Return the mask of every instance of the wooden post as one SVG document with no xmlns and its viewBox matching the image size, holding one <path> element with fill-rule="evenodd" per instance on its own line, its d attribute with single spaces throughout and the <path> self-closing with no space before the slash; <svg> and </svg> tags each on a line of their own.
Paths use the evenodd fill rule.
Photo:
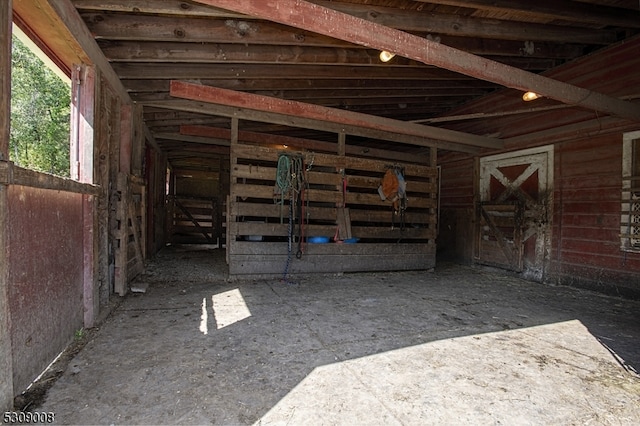
<svg viewBox="0 0 640 426">
<path fill-rule="evenodd" d="M 134 142 L 133 139 L 132 116 L 132 106 L 129 104 L 122 104 L 120 108 L 120 139 L 119 162 L 119 171 L 127 174 L 131 174 L 132 166 L 132 146 Z"/>
<path fill-rule="evenodd" d="M 0 412 L 12 411 L 14 394 L 13 383 L 13 371 L 12 348 L 10 329 L 8 279 L 9 275 L 7 231 L 8 201 L 7 197 L 8 185 L 0 184 L 0 378 Z M 0 162 L 8 161 L 10 130 L 11 73 L 12 4 L 12 0 L 0 2 L 0 80 L 2 84 L 0 91 Z"/>
<path fill-rule="evenodd" d="M 133 115 L 133 134 L 131 158 L 131 173 L 136 176 L 142 176 L 142 160 L 144 155 L 145 141 L 145 134 L 143 113 L 143 109 L 142 105 L 136 104 L 133 107 L 132 117 Z"/>
<path fill-rule="evenodd" d="M 346 135 L 344 132 L 340 132 L 342 133 L 339 133 L 338 146 L 338 155 L 343 156 L 347 155 L 346 154 Z"/>
<path fill-rule="evenodd" d="M 72 70 L 72 95 L 70 149 L 71 177 L 83 183 L 94 183 L 94 129 L 96 86 L 95 68 L 79 65 Z M 97 275 L 97 263 L 99 246 L 96 238 L 97 220 L 97 196 L 85 194 L 83 198 L 83 296 L 84 316 L 84 326 L 88 328 L 93 326 L 99 310 L 99 287 L 95 279 Z"/>
<path fill-rule="evenodd" d="M 432 199 L 436 200 L 436 208 L 431 210 L 431 214 L 436 218 L 435 229 L 437 238 L 437 232 L 439 228 L 439 213 L 440 209 L 439 202 L 439 187 L 438 183 L 439 181 L 439 177 L 437 173 L 435 178 L 431 180 L 435 188 L 435 192 L 430 195 Z M 430 167 L 431 167 L 437 170 L 437 148 L 432 146 L 429 150 L 429 155 Z M 431 244 L 435 244 L 436 240 L 434 238 L 428 242 Z"/>
<path fill-rule="evenodd" d="M 236 220 L 236 216 L 232 213 L 235 209 L 235 187 L 236 179 L 233 175 L 237 160 L 236 150 L 238 146 L 239 128 L 239 120 L 236 116 L 231 119 L 230 157 L 230 195 L 227 199 L 227 221 L 226 256 L 227 264 L 230 264 L 230 257 L 234 248 L 236 235 L 231 230 L 231 226 Z"/>
<path fill-rule="evenodd" d="M 74 67 L 72 74 L 72 97 L 71 120 L 71 178 L 84 183 L 94 183 L 93 167 L 94 163 L 94 130 L 96 87 L 96 73 L 94 68 L 82 65 Z"/>
<path fill-rule="evenodd" d="M 129 233 L 128 218 L 128 211 L 127 207 L 129 195 L 128 191 L 129 187 L 128 175 L 120 173 L 117 179 L 116 189 L 120 194 L 120 199 L 116 205 L 116 220 L 119 226 L 114 232 L 115 234 L 113 239 L 115 246 L 115 267 L 114 292 L 123 297 L 127 293 L 128 263 L 128 237 Z"/>
</svg>

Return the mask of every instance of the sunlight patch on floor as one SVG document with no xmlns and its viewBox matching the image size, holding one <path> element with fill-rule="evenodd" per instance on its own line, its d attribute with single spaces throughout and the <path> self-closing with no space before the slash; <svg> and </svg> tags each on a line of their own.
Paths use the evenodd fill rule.
<svg viewBox="0 0 640 426">
<path fill-rule="evenodd" d="M 594 421 L 604 424 L 614 423 L 621 418 L 640 418 L 640 409 L 623 389 L 611 382 L 610 377 L 623 379 L 625 372 L 580 321 L 574 320 L 520 329 L 446 339 L 348 360 L 316 368 L 259 420 L 256 424 L 298 424 L 310 421 L 326 424 L 369 424 L 373 418 L 379 424 L 584 424 Z M 590 401 L 589 394 L 598 396 Z"/>
<path fill-rule="evenodd" d="M 252 315 L 239 289 L 235 289 L 229 291 L 212 295 L 212 308 L 216 326 L 218 330 L 248 318 Z M 206 303 L 202 305 L 205 307 Z"/>
</svg>

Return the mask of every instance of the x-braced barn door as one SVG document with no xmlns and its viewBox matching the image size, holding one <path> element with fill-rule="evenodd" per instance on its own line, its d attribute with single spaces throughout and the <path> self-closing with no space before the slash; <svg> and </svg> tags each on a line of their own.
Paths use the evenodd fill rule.
<svg viewBox="0 0 640 426">
<path fill-rule="evenodd" d="M 541 281 L 544 277 L 545 266 L 550 248 L 551 214 L 553 187 L 553 147 L 550 146 L 480 158 L 479 191 L 477 210 L 477 226 L 476 262 L 523 273 L 525 277 Z"/>
</svg>

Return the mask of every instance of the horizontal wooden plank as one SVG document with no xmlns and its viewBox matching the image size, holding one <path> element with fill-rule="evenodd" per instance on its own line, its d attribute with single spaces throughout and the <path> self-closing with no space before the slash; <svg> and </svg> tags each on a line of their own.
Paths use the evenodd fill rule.
<svg viewBox="0 0 640 426">
<path fill-rule="evenodd" d="M 403 255 L 362 255 L 352 256 L 338 255 L 316 256 L 312 257 L 303 255 L 302 259 L 295 259 L 289 263 L 289 275 L 314 273 L 359 272 L 381 271 L 426 270 L 435 268 L 435 256 L 421 255 Z M 275 275 L 282 276 L 287 258 L 286 254 L 284 255 L 249 256 L 243 255 L 230 255 L 229 275 Z"/>
<path fill-rule="evenodd" d="M 398 243 L 374 243 L 370 244 L 364 243 L 348 244 L 331 242 L 324 244 L 305 244 L 304 254 L 312 256 L 339 255 L 373 255 L 382 256 L 389 255 L 393 256 L 398 255 L 418 255 L 427 256 L 435 254 L 435 245 L 426 243 L 408 243 L 404 242 Z M 287 242 L 257 242 L 238 241 L 233 244 L 231 251 L 231 255 L 278 255 L 287 253 L 288 246 Z"/>
<path fill-rule="evenodd" d="M 363 222 L 368 222 L 381 223 L 391 222 L 391 218 L 393 213 L 390 205 L 388 210 L 361 210 L 353 208 L 350 208 L 350 215 L 352 223 Z M 405 214 L 405 222 L 408 224 L 428 224 L 435 225 L 438 215 L 422 211 L 407 211 Z"/>
<path fill-rule="evenodd" d="M 282 224 L 278 223 L 241 222 L 234 222 L 228 223 L 228 225 L 231 235 L 242 236 L 277 236 L 286 237 L 288 234 L 288 217 L 285 215 L 284 219 Z M 336 225 L 308 225 L 304 228 L 306 229 L 306 234 L 310 236 L 334 236 L 336 229 Z M 297 234 L 297 229 L 295 231 Z"/>
<path fill-rule="evenodd" d="M 383 201 L 378 194 L 367 194 L 363 193 L 347 192 L 347 197 L 346 202 L 348 207 L 349 206 L 354 204 L 359 205 L 382 206 L 391 206 L 391 202 L 387 200 Z M 430 198 L 423 198 L 414 196 L 412 197 L 408 198 L 407 205 L 413 208 L 437 208 L 437 200 Z"/>
<path fill-rule="evenodd" d="M 242 216 L 266 218 L 279 218 L 282 213 L 285 218 L 288 214 L 288 207 L 284 206 L 282 210 L 280 204 L 270 204 L 248 203 L 239 202 L 233 204 L 231 208 L 231 214 L 234 216 Z M 350 208 L 350 215 L 352 223 L 356 222 L 390 223 L 392 213 L 391 206 L 386 210 L 365 210 Z M 427 224 L 431 226 L 435 226 L 437 215 L 432 213 L 408 210 L 405 214 L 406 224 Z M 309 217 L 314 221 L 332 221 L 336 219 L 337 211 L 335 207 L 312 207 L 308 208 Z"/>
<path fill-rule="evenodd" d="M 274 194 L 274 187 L 265 185 L 233 184 L 231 186 L 231 196 L 234 197 L 246 198 L 279 199 L 281 198 L 280 194 Z M 342 194 L 336 191 L 330 191 L 315 189 L 310 189 L 305 191 L 305 198 L 311 202 L 318 202 L 337 203 L 342 201 Z M 289 194 L 285 194 L 285 199 L 288 199 Z"/>
<path fill-rule="evenodd" d="M 367 171 L 373 172 L 378 171 L 383 174 L 388 167 L 397 166 L 402 167 L 407 177 L 413 176 L 421 178 L 437 178 L 437 168 L 433 167 L 407 163 L 390 163 L 375 159 L 356 157 L 347 157 L 329 154 L 292 151 L 286 151 L 289 155 L 299 155 L 303 157 L 305 165 L 313 170 L 313 166 L 331 167 L 337 170 L 341 169 Z M 246 145 L 240 144 L 234 150 L 239 159 L 248 159 L 277 162 L 279 154 L 284 151 L 277 151 L 271 148 L 251 145 Z"/>
<path fill-rule="evenodd" d="M 357 176 L 349 175 L 346 176 L 348 188 L 368 188 L 377 189 L 381 184 L 382 176 Z M 437 183 L 414 181 L 407 181 L 407 185 L 406 189 L 408 193 L 419 194 L 417 193 L 434 194 L 437 192 Z"/>
<path fill-rule="evenodd" d="M 231 178 L 259 180 L 269 181 L 275 183 L 277 175 L 277 169 L 274 167 L 250 165 L 240 164 L 232 166 Z M 336 172 L 322 172 L 315 170 L 305 171 L 304 176 L 305 182 L 312 185 L 333 185 L 337 186 L 341 185 L 342 180 L 342 176 Z"/>
<path fill-rule="evenodd" d="M 353 237 L 375 239 L 388 239 L 392 240 L 405 239 L 435 239 L 437 231 L 433 228 L 421 228 L 405 227 L 405 229 L 400 229 L 398 222 L 395 227 L 387 226 L 352 226 L 352 233 Z M 286 237 L 288 234 L 288 219 L 286 215 L 282 223 L 232 222 L 228 224 L 231 234 L 238 236 L 273 236 Z M 325 225 L 305 224 L 305 235 L 310 236 L 324 236 L 332 238 L 336 231 L 337 225 Z M 298 227 L 295 225 L 294 235 L 298 235 Z"/>
<path fill-rule="evenodd" d="M 92 195 L 98 195 L 100 192 L 100 186 L 83 183 L 70 179 L 24 168 L 17 166 L 11 162 L 2 161 L 0 164 L 0 184 L 11 185 L 18 185 L 37 188 Z"/>
<path fill-rule="evenodd" d="M 289 274 L 373 271 L 423 270 L 435 268 L 435 244 L 342 244 L 331 243 L 327 244 L 310 244 L 306 245 L 301 259 L 292 258 L 289 267 Z M 288 253 L 287 243 L 270 243 L 234 242 L 230 256 L 230 275 L 277 274 L 282 276 L 287 261 Z"/>
<path fill-rule="evenodd" d="M 423 228 L 415 228 L 405 227 L 405 229 L 401 230 L 397 222 L 396 225 L 393 229 L 389 226 L 385 227 L 372 227 L 352 226 L 352 237 L 378 239 L 402 240 L 409 239 L 435 239 L 436 235 L 435 229 Z"/>
</svg>

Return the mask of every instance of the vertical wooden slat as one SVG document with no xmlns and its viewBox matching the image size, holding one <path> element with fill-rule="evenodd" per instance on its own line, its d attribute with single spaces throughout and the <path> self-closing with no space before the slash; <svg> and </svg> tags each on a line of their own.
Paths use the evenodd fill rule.
<svg viewBox="0 0 640 426">
<path fill-rule="evenodd" d="M 236 147 L 238 146 L 239 132 L 239 122 L 238 118 L 234 117 L 231 120 L 230 154 L 230 193 L 235 194 L 234 186 L 237 184 L 236 179 L 233 175 L 234 168 L 237 164 L 237 160 Z M 235 240 L 236 236 L 231 233 L 231 224 L 236 222 L 236 216 L 230 214 L 231 212 L 230 205 L 236 201 L 229 196 L 227 199 L 227 227 L 226 250 L 226 259 L 228 264 L 235 245 Z"/>
<path fill-rule="evenodd" d="M 119 170 L 124 173 L 131 174 L 132 167 L 131 167 L 133 139 L 132 116 L 132 106 L 129 104 L 122 104 L 120 110 L 120 141 L 119 164 Z"/>
<path fill-rule="evenodd" d="M 141 184 L 141 200 L 140 204 L 141 224 L 140 229 L 141 227 L 141 240 L 142 260 L 144 261 L 147 257 L 147 203 L 146 199 L 147 195 L 146 186 Z"/>
<path fill-rule="evenodd" d="M 95 70 L 91 67 L 81 65 L 74 67 L 72 74 L 72 98 L 70 147 L 71 145 L 70 157 L 71 177 L 81 182 L 94 183 L 93 167 L 94 163 L 94 121 L 96 86 Z M 96 212 L 97 208 L 97 197 L 86 194 L 83 198 L 83 286 L 84 326 L 92 327 L 99 310 L 99 287 L 96 281 L 97 274 L 96 261 L 99 257 L 99 246 L 95 231 L 98 225 Z"/>
<path fill-rule="evenodd" d="M 440 225 L 439 224 L 440 216 L 439 214 L 440 210 L 439 195 L 440 189 L 438 183 L 440 178 L 438 173 L 435 178 L 430 179 L 430 182 L 433 183 L 436 189 L 436 192 L 431 194 L 431 198 L 436 201 L 436 209 L 430 209 L 430 213 L 436 218 L 435 228 L 436 230 L 436 236 Z M 429 163 L 430 167 L 437 169 L 437 148 L 432 146 L 429 150 Z M 433 239 L 429 241 L 429 244 L 435 244 L 437 240 Z"/>
<path fill-rule="evenodd" d="M 95 68 L 84 65 L 74 70 L 73 76 L 74 94 L 74 107 L 71 112 L 77 114 L 71 118 L 74 128 L 71 138 L 74 140 L 73 145 L 75 149 L 74 154 L 78 163 L 77 168 L 77 178 L 80 182 L 89 183 L 94 183 L 95 179 L 94 172 L 94 162 L 95 110 L 96 100 L 99 93 L 99 90 L 96 84 L 97 80 Z"/>
<path fill-rule="evenodd" d="M 346 135 L 344 132 L 340 132 L 342 133 L 339 133 L 338 144 L 338 155 L 342 156 L 346 155 Z"/>
<path fill-rule="evenodd" d="M 9 411 L 13 409 L 13 368 L 11 338 L 9 332 L 10 328 L 8 290 L 9 265 L 7 263 L 8 242 L 6 238 L 7 232 L 7 216 L 8 212 L 7 191 L 8 186 L 0 184 L 0 378 L 0 411 Z M 0 1 L 0 80 L 2 84 L 0 92 L 0 161 L 8 161 L 8 151 L 10 131 L 9 125 L 10 121 L 11 79 L 11 34 L 12 12 L 12 0 Z"/>
<path fill-rule="evenodd" d="M 94 236 L 94 232 L 96 220 L 96 209 L 97 203 L 95 195 L 84 194 L 83 199 L 83 291 L 84 319 L 84 326 L 87 328 L 93 327 L 96 318 L 99 311 L 99 287 L 95 281 L 96 273 L 97 242 Z"/>
<path fill-rule="evenodd" d="M 128 263 L 127 255 L 128 235 L 128 211 L 127 207 L 128 193 L 128 183 L 126 174 L 118 174 L 116 190 L 120 193 L 120 200 L 116 206 L 116 219 L 119 224 L 118 228 L 115 233 L 114 243 L 115 247 L 115 269 L 114 292 L 121 296 L 125 295 L 127 291 Z"/>
<path fill-rule="evenodd" d="M 0 9 L 0 105 L 0 161 L 8 161 L 10 129 L 10 111 L 11 89 L 11 65 L 12 13 L 12 0 L 2 2 Z"/>
<path fill-rule="evenodd" d="M 137 104 L 132 107 L 133 124 L 134 122 L 131 156 L 131 173 L 136 176 L 142 176 L 142 161 L 145 144 L 145 137 L 143 111 L 142 105 Z"/>
</svg>

